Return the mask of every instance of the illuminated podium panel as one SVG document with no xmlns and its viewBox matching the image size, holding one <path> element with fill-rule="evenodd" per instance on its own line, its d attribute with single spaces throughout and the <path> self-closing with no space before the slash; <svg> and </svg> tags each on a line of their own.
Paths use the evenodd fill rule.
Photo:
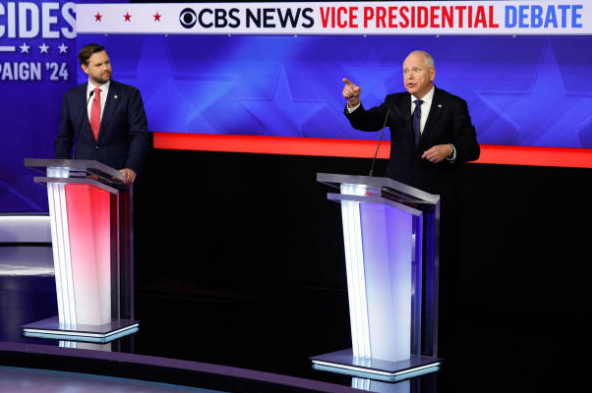
<svg viewBox="0 0 592 393">
<path fill-rule="evenodd" d="M 312 357 L 313 367 L 317 369 L 386 381 L 396 381 L 422 374 L 437 371 L 441 364 L 437 350 L 439 235 L 439 219 L 440 199 L 438 195 L 433 195 L 390 179 L 372 177 L 317 173 L 317 181 L 337 189 L 340 193 L 328 193 L 328 199 L 339 202 L 341 206 L 352 343 L 352 348 Z"/>
<path fill-rule="evenodd" d="M 133 295 L 133 248 L 132 187 L 122 184 L 120 172 L 93 160 L 67 160 L 25 159 L 25 165 L 47 175 L 35 177 L 34 182 L 47 185 L 58 310 L 58 316 L 25 325 L 22 330 L 25 336 L 77 341 L 107 342 L 137 331 L 140 324 L 134 320 Z"/>
</svg>

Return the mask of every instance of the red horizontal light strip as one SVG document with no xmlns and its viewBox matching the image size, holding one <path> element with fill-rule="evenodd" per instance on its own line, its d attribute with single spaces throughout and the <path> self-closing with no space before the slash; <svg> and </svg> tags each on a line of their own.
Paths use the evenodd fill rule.
<svg viewBox="0 0 592 393">
<path fill-rule="evenodd" d="M 248 136 L 234 135 L 190 134 L 176 133 L 162 133 L 154 132 L 154 148 L 159 149 L 209 151 L 273 154 L 321 156 L 343 157 L 372 158 L 376 152 L 377 141 L 338 139 Z M 592 168 L 592 149 L 510 146 L 488 145 L 481 145 L 481 157 L 475 163 L 567 167 Z M 390 149 L 390 141 L 384 141 L 381 145 L 378 158 L 388 158 Z"/>
<path fill-rule="evenodd" d="M 492 164 L 526 165 L 535 166 L 569 167 L 580 168 L 592 168 L 592 149 L 571 148 L 538 147 L 518 146 L 481 145 L 481 155 L 477 163 Z"/>
<path fill-rule="evenodd" d="M 159 149 L 188 150 L 231 152 L 275 154 L 321 156 L 346 157 L 373 157 L 376 151 L 377 141 L 350 140 L 346 139 L 332 139 L 285 137 L 255 136 L 227 135 L 195 134 L 169 133 L 160 133 L 154 132 L 154 148 Z M 390 150 L 390 142 L 385 141 L 381 145 L 378 158 L 388 158 Z"/>
</svg>

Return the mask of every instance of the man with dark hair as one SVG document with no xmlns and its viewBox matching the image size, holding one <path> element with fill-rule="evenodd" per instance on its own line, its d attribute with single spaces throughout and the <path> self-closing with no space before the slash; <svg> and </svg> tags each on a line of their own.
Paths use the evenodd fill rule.
<svg viewBox="0 0 592 393">
<path fill-rule="evenodd" d="M 79 61 L 81 65 L 83 64 L 88 66 L 89 60 L 90 57 L 95 53 L 101 52 L 105 51 L 105 50 L 104 46 L 97 44 L 88 44 L 81 49 L 78 56 Z"/>
<path fill-rule="evenodd" d="M 82 70 L 88 75 L 88 82 L 72 89 L 65 93 L 63 101 L 60 125 L 55 144 L 55 158 L 93 159 L 103 163 L 120 171 L 126 184 L 133 183 L 141 169 L 148 143 L 148 130 L 146 116 L 140 92 L 134 87 L 111 80 L 112 70 L 110 60 L 104 47 L 97 44 L 88 44 L 79 51 L 79 59 Z"/>
</svg>

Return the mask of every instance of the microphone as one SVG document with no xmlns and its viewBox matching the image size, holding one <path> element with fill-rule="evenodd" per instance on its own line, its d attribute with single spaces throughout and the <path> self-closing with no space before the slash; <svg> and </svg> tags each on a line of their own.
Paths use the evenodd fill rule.
<svg viewBox="0 0 592 393">
<path fill-rule="evenodd" d="M 87 98 L 86 105 L 88 105 L 89 100 L 93 97 L 94 93 L 95 93 L 93 89 L 89 94 L 89 97 Z"/>
<path fill-rule="evenodd" d="M 380 146 L 383 136 L 386 125 L 390 112 L 390 107 L 388 107 L 388 102 L 387 104 L 387 112 L 384 121 L 380 136 L 375 154 L 373 158 L 369 175 L 371 177 L 373 176 L 373 172 L 374 166 Z"/>
<path fill-rule="evenodd" d="M 90 100 L 93 96 L 95 92 L 92 90 L 89 94 L 84 107 L 84 110 L 81 117 L 78 125 L 79 125 L 77 129 L 75 129 L 74 150 L 73 159 L 76 159 L 76 145 L 79 133 L 84 121 L 84 116 L 87 116 L 88 108 L 88 104 Z"/>
</svg>

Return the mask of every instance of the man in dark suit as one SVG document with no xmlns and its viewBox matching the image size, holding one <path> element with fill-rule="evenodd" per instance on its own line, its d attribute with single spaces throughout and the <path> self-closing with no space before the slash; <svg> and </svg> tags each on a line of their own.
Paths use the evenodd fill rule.
<svg viewBox="0 0 592 393">
<path fill-rule="evenodd" d="M 364 131 L 378 131 L 385 125 L 391 129 L 391 150 L 386 176 L 429 192 L 441 194 L 445 197 L 455 188 L 458 166 L 467 161 L 476 160 L 480 154 L 480 148 L 477 142 L 475 130 L 470 118 L 466 102 L 460 98 L 434 86 L 435 70 L 433 59 L 429 54 L 421 51 L 413 51 L 405 60 L 403 66 L 404 82 L 407 92 L 388 95 L 382 105 L 366 110 L 361 103 L 360 98 L 361 88 L 344 78 L 345 86 L 342 94 L 347 100 L 345 114 L 354 128 Z"/>
<path fill-rule="evenodd" d="M 345 114 L 354 128 L 364 131 L 377 131 L 388 125 L 391 133 L 391 151 L 386 176 L 398 181 L 441 196 L 440 269 L 440 325 L 439 344 L 440 356 L 449 356 L 454 333 L 457 280 L 459 273 L 460 241 L 461 177 L 459 171 L 462 163 L 477 159 L 480 154 L 480 147 L 476 139 L 476 132 L 469 115 L 466 101 L 434 86 L 435 70 L 433 58 L 427 52 L 415 51 L 408 55 L 403 64 L 404 83 L 407 92 L 388 95 L 382 105 L 366 110 L 362 105 L 360 99 L 361 88 L 344 78 L 343 97 L 347 99 Z"/>
<path fill-rule="evenodd" d="M 129 185 L 135 181 L 143 163 L 148 143 L 148 132 L 146 116 L 140 92 L 134 87 L 111 80 L 112 70 L 109 57 L 104 47 L 96 44 L 89 44 L 82 48 L 78 56 L 82 69 L 89 77 L 88 82 L 66 92 L 64 96 L 59 130 L 55 143 L 55 157 L 67 159 L 73 155 L 75 159 L 90 159 L 99 161 L 122 172 L 123 182 Z"/>
</svg>

